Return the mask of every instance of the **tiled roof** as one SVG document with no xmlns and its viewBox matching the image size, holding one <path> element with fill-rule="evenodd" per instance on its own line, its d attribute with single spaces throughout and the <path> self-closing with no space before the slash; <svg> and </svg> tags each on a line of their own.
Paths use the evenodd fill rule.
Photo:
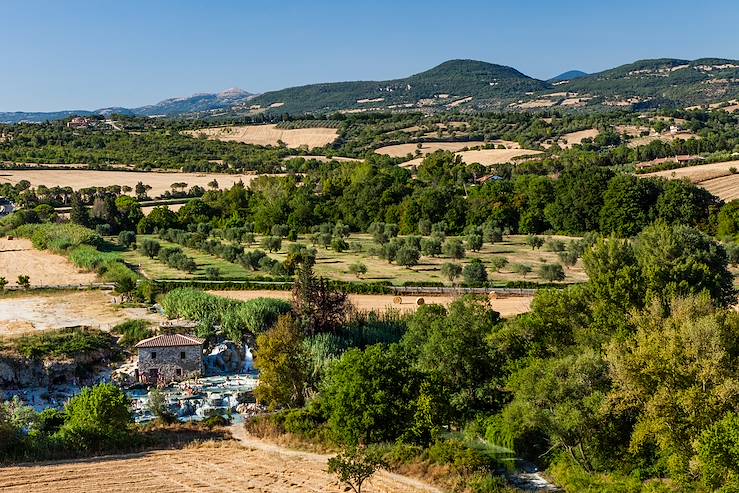
<svg viewBox="0 0 739 493">
<path fill-rule="evenodd" d="M 160 335 L 142 340 L 134 346 L 137 348 L 169 347 L 170 347 L 203 345 L 204 340 L 199 338 L 178 334 L 169 334 L 165 335 Z"/>
</svg>

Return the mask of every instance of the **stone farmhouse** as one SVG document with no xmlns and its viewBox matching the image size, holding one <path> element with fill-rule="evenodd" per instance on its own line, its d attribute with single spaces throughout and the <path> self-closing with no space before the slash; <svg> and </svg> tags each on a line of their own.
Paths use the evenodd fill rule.
<svg viewBox="0 0 739 493">
<path fill-rule="evenodd" d="M 203 375 L 203 348 L 204 340 L 195 337 L 178 334 L 166 334 L 144 339 L 134 346 L 138 349 L 138 365 L 136 373 L 137 381 L 149 384 L 167 384 L 173 381 L 180 381 Z"/>
</svg>

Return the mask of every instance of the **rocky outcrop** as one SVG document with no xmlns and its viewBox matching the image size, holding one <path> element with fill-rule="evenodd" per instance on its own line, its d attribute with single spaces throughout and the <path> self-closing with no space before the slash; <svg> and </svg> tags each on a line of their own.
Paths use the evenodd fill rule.
<svg viewBox="0 0 739 493">
<path fill-rule="evenodd" d="M 83 385 L 91 382 L 94 378 L 96 369 L 108 365 L 111 355 L 103 351 L 87 352 L 74 358 L 28 358 L 16 353 L 0 353 L 0 389 L 12 389 L 28 387 L 46 387 L 54 385 L 74 384 Z"/>
<path fill-rule="evenodd" d="M 214 375 L 239 372 L 243 365 L 243 361 L 241 353 L 238 347 L 233 343 L 229 341 L 225 341 L 215 346 L 209 355 L 205 356 L 204 361 L 206 375 Z"/>
</svg>

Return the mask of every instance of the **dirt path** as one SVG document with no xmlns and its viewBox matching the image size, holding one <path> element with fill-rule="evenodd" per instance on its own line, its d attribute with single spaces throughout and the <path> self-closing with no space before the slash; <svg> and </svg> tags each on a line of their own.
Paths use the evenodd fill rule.
<svg viewBox="0 0 739 493">
<path fill-rule="evenodd" d="M 319 465 L 325 471 L 326 464 L 331 455 L 320 454 L 289 449 L 248 435 L 242 425 L 232 425 L 229 429 L 233 437 L 246 447 L 251 449 L 309 462 Z M 421 481 L 408 477 L 381 470 L 370 482 L 371 489 L 367 491 L 426 492 L 441 493 L 442 490 Z"/>
</svg>

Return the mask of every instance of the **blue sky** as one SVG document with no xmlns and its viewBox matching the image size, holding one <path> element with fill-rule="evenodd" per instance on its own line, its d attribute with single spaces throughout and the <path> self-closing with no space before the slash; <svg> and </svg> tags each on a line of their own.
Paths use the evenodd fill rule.
<svg viewBox="0 0 739 493">
<path fill-rule="evenodd" d="M 422 71 L 450 58 L 471 58 L 512 66 L 533 77 L 547 78 L 570 69 L 596 71 L 643 58 L 671 57 L 680 58 L 718 57 L 739 58 L 739 4 L 736 0 L 606 1 L 545 0 L 367 1 L 315 1 L 67 0 L 3 0 L 0 6 L 0 111 L 43 111 L 145 105 L 170 97 L 212 92 L 235 86 L 256 92 L 316 82 L 365 79 L 390 79 Z"/>
</svg>

